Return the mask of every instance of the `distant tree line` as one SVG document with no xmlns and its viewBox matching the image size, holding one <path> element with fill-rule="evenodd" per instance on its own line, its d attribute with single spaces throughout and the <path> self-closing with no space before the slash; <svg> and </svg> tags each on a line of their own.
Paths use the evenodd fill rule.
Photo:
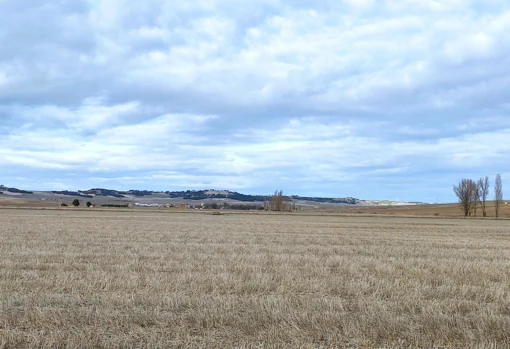
<svg viewBox="0 0 510 349">
<path fill-rule="evenodd" d="M 83 195 L 89 195 L 110 196 L 118 198 L 124 198 L 126 192 L 120 192 L 116 190 L 105 189 L 101 188 L 95 188 L 85 191 L 78 191 Z"/>
<path fill-rule="evenodd" d="M 14 188 L 9 188 L 2 185 L 0 185 L 0 190 L 5 191 L 12 193 L 23 194 L 33 194 L 33 192 L 31 191 L 27 191 Z"/>
<path fill-rule="evenodd" d="M 296 205 L 292 198 L 283 194 L 283 191 L 275 191 L 274 194 L 268 197 L 263 197 L 264 202 L 263 206 L 259 204 L 245 204 L 239 203 L 235 204 L 231 203 L 203 203 L 200 207 L 207 209 L 221 209 L 244 210 L 261 210 L 282 212 L 283 211 L 291 211 L 296 210 Z"/>
<path fill-rule="evenodd" d="M 487 176 L 476 181 L 469 179 L 462 179 L 458 185 L 454 185 L 453 189 L 459 201 L 460 208 L 465 216 L 476 216 L 478 209 L 481 209 L 483 218 L 487 216 L 487 200 L 490 190 L 490 182 Z M 497 174 L 495 179 L 494 190 L 494 200 L 495 216 L 499 218 L 503 197 L 503 193 L 502 182 L 500 174 Z"/>
<path fill-rule="evenodd" d="M 304 197 L 296 195 L 292 195 L 292 199 L 298 200 L 309 201 L 324 203 L 341 204 L 355 205 L 359 203 L 360 201 L 359 199 L 351 197 L 343 198 L 334 198 L 312 197 Z"/>
<path fill-rule="evenodd" d="M 79 207 L 81 203 L 78 199 L 74 199 L 71 204 L 71 205 L 75 207 Z M 64 207 L 68 207 L 68 204 L 64 202 L 63 202 L 59 204 L 61 205 L 59 206 Z M 87 208 L 88 207 L 94 206 L 93 205 L 89 200 L 86 204 Z"/>
<path fill-rule="evenodd" d="M 214 202 L 212 203 L 204 203 L 200 206 L 205 209 L 214 209 L 235 210 L 263 210 L 264 208 L 262 205 L 258 204 L 252 204 L 230 203 L 218 203 Z"/>
<path fill-rule="evenodd" d="M 164 192 L 172 198 L 181 198 L 189 200 L 219 199 L 229 199 L 244 202 L 250 202 L 263 201 L 263 196 L 259 195 L 247 195 L 236 192 L 228 192 L 228 194 L 216 193 L 218 194 L 209 194 L 210 190 L 189 190 L 183 191 Z"/>
<path fill-rule="evenodd" d="M 79 192 L 63 190 L 65 191 L 52 191 L 52 193 L 56 195 L 75 196 L 83 197 L 88 198 L 93 198 L 93 196 L 91 195 L 86 194 L 83 192 L 77 191 Z"/>
</svg>

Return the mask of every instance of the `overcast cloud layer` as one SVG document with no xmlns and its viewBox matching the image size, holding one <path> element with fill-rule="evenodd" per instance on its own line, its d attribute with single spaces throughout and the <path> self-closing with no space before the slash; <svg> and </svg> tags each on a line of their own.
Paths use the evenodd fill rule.
<svg viewBox="0 0 510 349">
<path fill-rule="evenodd" d="M 463 177 L 474 178 L 501 173 L 504 182 L 510 175 L 510 3 L 506 0 L 343 0 L 292 1 L 272 0 L 212 0 L 184 1 L 72 0 L 52 1 L 30 0 L 0 0 L 0 183 L 27 189 L 87 189 L 93 187 L 166 190 L 215 188 L 265 194 L 281 188 L 288 194 L 428 201 L 454 201 L 452 185 Z"/>
</svg>

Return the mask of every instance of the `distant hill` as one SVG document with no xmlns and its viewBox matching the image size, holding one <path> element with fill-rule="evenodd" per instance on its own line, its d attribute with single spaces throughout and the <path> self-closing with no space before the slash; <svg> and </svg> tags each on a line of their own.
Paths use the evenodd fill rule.
<svg viewBox="0 0 510 349">
<path fill-rule="evenodd" d="M 264 196 L 260 195 L 247 195 L 236 192 L 227 191 L 207 190 L 188 190 L 186 191 L 174 191 L 172 192 L 168 191 L 164 193 L 168 194 L 172 198 L 180 198 L 192 200 L 217 199 L 229 199 L 244 202 L 264 202 Z"/>
<path fill-rule="evenodd" d="M 333 198 L 311 197 L 303 197 L 295 195 L 291 197 L 295 200 L 308 201 L 324 203 L 341 204 L 345 204 L 354 205 L 358 204 L 362 201 L 360 200 L 352 197 L 342 198 Z"/>
<path fill-rule="evenodd" d="M 84 193 L 80 192 L 69 191 L 65 190 L 67 191 L 52 191 L 51 193 L 59 195 L 71 196 L 84 197 L 89 198 L 93 198 L 93 196 L 92 195 L 88 195 Z"/>
<path fill-rule="evenodd" d="M 236 192 L 232 192 L 227 190 L 213 190 L 215 189 L 204 190 L 168 191 L 164 192 L 157 191 L 139 190 L 119 191 L 107 189 L 96 188 L 85 191 L 80 191 L 74 195 L 82 195 L 109 196 L 121 198 L 126 197 L 140 197 L 164 194 L 171 198 L 179 198 L 187 200 L 221 199 L 227 199 L 245 202 L 264 202 L 264 195 L 247 195 Z"/>
<path fill-rule="evenodd" d="M 86 191 L 79 191 L 79 192 L 87 195 L 100 196 L 110 196 L 114 197 L 121 198 L 125 197 L 124 192 L 122 192 L 114 190 L 98 188 L 94 188 Z"/>
<path fill-rule="evenodd" d="M 199 201 L 209 199 L 227 199 L 232 201 L 245 202 L 263 202 L 265 199 L 269 199 L 270 195 L 255 195 L 243 194 L 235 191 L 210 189 L 204 190 L 168 191 L 133 190 L 123 191 L 101 188 L 95 188 L 87 190 L 69 191 L 69 190 L 45 192 L 41 191 L 37 193 L 50 193 L 54 195 L 68 196 L 82 198 L 115 198 L 120 200 L 124 200 L 136 198 L 144 198 L 148 200 L 152 198 L 156 198 L 160 200 L 166 198 L 173 199 L 192 200 Z M 304 201 L 312 203 L 354 205 L 363 204 L 364 201 L 351 197 L 341 198 L 305 197 L 295 195 L 291 196 L 287 196 L 285 200 L 294 201 Z M 0 195 L 4 192 L 20 194 L 35 194 L 31 191 L 20 190 L 15 188 L 10 188 L 0 185 Z"/>
<path fill-rule="evenodd" d="M 33 192 L 29 191 L 21 190 L 14 188 L 9 188 L 2 185 L 0 185 L 0 191 L 5 192 L 15 193 L 20 194 L 33 194 Z"/>
</svg>

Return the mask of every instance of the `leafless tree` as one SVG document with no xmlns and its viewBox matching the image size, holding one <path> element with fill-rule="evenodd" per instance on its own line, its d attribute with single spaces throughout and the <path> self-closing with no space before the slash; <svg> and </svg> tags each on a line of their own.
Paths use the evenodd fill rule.
<svg viewBox="0 0 510 349">
<path fill-rule="evenodd" d="M 454 185 L 453 189 L 459 201 L 460 207 L 464 214 L 464 216 L 470 216 L 474 209 L 477 204 L 477 184 L 473 180 L 469 179 L 462 179 L 457 186 Z"/>
<path fill-rule="evenodd" d="M 499 217 L 500 210 L 503 199 L 503 195 L 502 182 L 500 174 L 496 175 L 494 192 L 495 196 L 495 211 L 496 217 Z"/>
<path fill-rule="evenodd" d="M 283 195 L 283 191 L 279 190 L 281 191 L 275 191 L 275 192 L 271 197 L 271 199 L 268 206 L 269 206 L 271 211 L 283 211 L 290 210 L 292 209 L 292 205 L 290 203 L 290 198 Z"/>
<path fill-rule="evenodd" d="M 490 185 L 488 176 L 485 176 L 485 178 L 481 178 L 478 182 L 479 198 L 480 206 L 482 210 L 482 213 L 483 217 L 487 217 L 486 204 L 487 198 L 489 193 L 489 189 Z"/>
<path fill-rule="evenodd" d="M 480 188 L 476 182 L 475 183 L 476 187 L 472 193 L 472 197 L 471 202 L 472 202 L 471 209 L 472 214 L 476 217 L 477 215 L 478 208 L 481 204 L 480 193 Z"/>
<path fill-rule="evenodd" d="M 275 192 L 271 198 L 271 202 L 270 207 L 271 205 L 271 211 L 282 211 L 284 210 L 283 191 L 279 190 L 281 191 L 275 191 Z"/>
</svg>

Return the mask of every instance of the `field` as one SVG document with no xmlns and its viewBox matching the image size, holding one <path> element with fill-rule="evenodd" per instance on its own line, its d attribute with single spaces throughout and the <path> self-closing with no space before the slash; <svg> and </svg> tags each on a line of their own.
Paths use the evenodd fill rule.
<svg viewBox="0 0 510 349">
<path fill-rule="evenodd" d="M 0 209 L 0 348 L 353 348 L 495 348 L 510 347 L 510 221 L 489 219 L 419 218 L 380 216 L 225 214 L 150 212 L 137 211 L 41 210 Z"/>
<path fill-rule="evenodd" d="M 392 206 L 346 206 L 338 208 L 335 212 L 347 214 L 368 214 L 395 215 L 400 216 L 404 215 L 409 216 L 430 216 L 453 217 L 461 217 L 462 213 L 458 203 L 454 204 L 431 204 Z M 504 201 L 501 207 L 499 216 L 502 218 L 506 218 L 510 217 L 510 205 L 508 202 Z M 495 204 L 492 200 L 487 203 L 487 217 L 491 218 L 495 218 Z M 477 212 L 478 217 L 483 216 L 480 207 Z"/>
<path fill-rule="evenodd" d="M 462 213 L 457 203 L 453 204 L 430 204 L 408 205 L 377 205 L 373 206 L 359 205 L 309 205 L 303 206 L 298 203 L 297 206 L 302 208 L 302 211 L 320 213 L 329 213 L 355 215 L 382 215 L 405 216 L 461 217 Z M 10 195 L 0 195 L 0 208 L 42 208 L 53 209 L 58 208 L 58 201 L 49 200 L 49 194 L 45 196 L 39 195 L 40 198 L 48 198 L 48 200 L 32 199 Z M 133 202 L 128 200 L 119 200 L 103 198 L 92 200 L 97 203 L 122 204 L 128 204 Z M 500 209 L 500 217 L 505 218 L 510 218 L 510 205 L 508 201 L 504 201 Z M 162 200 L 160 203 L 175 204 L 187 204 L 198 205 L 202 202 L 195 200 L 175 200 L 171 202 Z M 494 201 L 487 201 L 487 213 L 488 217 L 495 217 Z M 77 197 L 66 197 L 62 201 L 71 206 L 71 202 Z M 142 208 L 138 207 L 135 209 L 147 211 L 152 210 L 152 208 Z M 87 199 L 80 198 L 82 206 Z M 242 202 L 236 201 L 231 201 L 230 203 L 240 204 Z M 482 215 L 481 209 L 478 209 L 478 216 Z M 149 199 L 144 199 L 148 202 L 153 202 Z M 261 201 L 258 205 L 264 205 Z M 174 212 L 177 209 L 169 209 Z"/>
</svg>

